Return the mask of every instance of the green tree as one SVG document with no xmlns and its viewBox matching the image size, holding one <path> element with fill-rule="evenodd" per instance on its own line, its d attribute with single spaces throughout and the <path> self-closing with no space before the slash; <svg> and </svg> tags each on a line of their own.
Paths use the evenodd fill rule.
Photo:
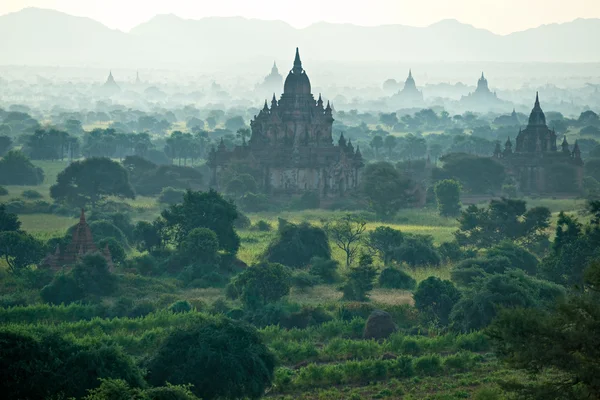
<svg viewBox="0 0 600 400">
<path fill-rule="evenodd" d="M 27 233 L 15 231 L 0 232 L 0 258 L 3 258 L 12 273 L 18 274 L 22 272 L 27 268 L 37 263 L 42 259 L 44 250 L 43 244 Z"/>
<path fill-rule="evenodd" d="M 313 257 L 319 257 L 325 259 L 331 259 L 331 251 L 328 238 L 324 230 L 306 223 L 296 225 L 280 219 L 280 222 L 277 237 L 271 242 L 263 254 L 263 258 L 271 262 L 280 263 L 289 267 L 300 268 L 309 265 Z"/>
<path fill-rule="evenodd" d="M 461 189 L 460 185 L 457 181 L 445 179 L 436 183 L 434 189 L 438 205 L 438 208 L 440 215 L 450 217 L 456 216 L 460 214 L 461 207 L 460 200 L 460 193 Z"/>
<path fill-rule="evenodd" d="M 227 288 L 227 293 L 230 298 L 238 298 L 247 306 L 251 308 L 259 308 L 276 301 L 289 294 L 291 286 L 291 274 L 289 269 L 281 264 L 263 262 L 252 266 L 232 278 Z"/>
<path fill-rule="evenodd" d="M 379 286 L 383 288 L 387 288 L 407 290 L 413 290 L 416 286 L 416 282 L 414 278 L 413 278 L 405 272 L 397 268 L 393 267 L 384 268 L 378 278 Z"/>
<path fill-rule="evenodd" d="M 378 158 L 379 154 L 379 150 L 384 146 L 384 141 L 382 137 L 378 135 L 377 135 L 372 138 L 372 139 L 369 145 L 373 149 L 375 153 L 375 157 Z"/>
<path fill-rule="evenodd" d="M 257 399 L 263 396 L 266 389 L 271 386 L 275 364 L 275 358 L 264 344 L 256 330 L 250 326 L 224 318 L 205 321 L 189 328 L 175 331 L 165 340 L 148 366 L 148 381 L 156 386 L 168 383 L 177 384 L 192 384 L 191 391 L 204 400 L 221 399 L 238 399 L 242 398 Z"/>
<path fill-rule="evenodd" d="M 8 136 L 0 136 L 0 157 L 4 156 L 11 148 L 13 143 L 11 138 Z"/>
<path fill-rule="evenodd" d="M 407 206 L 411 198 L 410 191 L 412 184 L 410 180 L 405 178 L 396 170 L 392 164 L 385 162 L 380 162 L 367 165 L 363 173 L 362 180 L 362 193 L 369 202 L 370 206 L 381 219 L 389 219 L 402 207 Z"/>
<path fill-rule="evenodd" d="M 346 257 L 346 267 L 350 266 L 358 250 L 362 235 L 366 229 L 366 221 L 351 214 L 347 214 L 342 217 L 328 222 L 325 227 L 325 229 L 330 239 L 339 249 L 343 251 Z"/>
<path fill-rule="evenodd" d="M 454 306 L 459 300 L 461 296 L 460 292 L 450 281 L 444 280 L 432 276 L 420 282 L 413 296 L 415 302 L 415 306 L 426 320 L 437 323 L 443 326 L 448 324 L 451 311 Z"/>
<path fill-rule="evenodd" d="M 392 261 L 394 252 L 402 243 L 404 239 L 404 235 L 401 231 L 385 226 L 380 226 L 368 233 L 365 245 L 368 247 L 372 254 L 377 254 L 386 266 Z"/>
<path fill-rule="evenodd" d="M 486 275 L 483 279 L 475 281 L 470 290 L 466 291 L 452 311 L 451 319 L 454 328 L 464 332 L 481 329 L 489 325 L 496 315 L 499 308 L 517 308 L 521 307 L 544 308 L 549 306 L 558 298 L 564 294 L 564 289 L 555 284 L 527 276 L 521 271 L 509 271 L 503 274 Z"/>
<path fill-rule="evenodd" d="M 377 271 L 373 264 L 373 260 L 371 256 L 367 254 L 363 254 L 360 258 L 358 266 L 350 268 L 346 278 L 346 281 L 341 288 L 344 300 L 360 301 L 364 301 L 368 300 L 368 294 L 373 288 L 373 282 L 377 275 Z"/>
<path fill-rule="evenodd" d="M 83 207 L 89 203 L 94 209 L 98 202 L 103 200 L 109 196 L 116 196 L 126 198 L 135 198 L 135 194 L 129 180 L 127 170 L 120 164 L 107 158 L 91 158 L 81 161 L 76 161 L 72 163 L 64 170 L 58 174 L 57 181 L 50 189 L 50 196 L 57 201 L 63 201 L 71 205 Z"/>
<path fill-rule="evenodd" d="M 600 263 L 597 261 L 590 264 L 585 274 L 585 291 L 581 293 L 571 293 L 566 300 L 558 301 L 553 309 L 526 308 L 508 309 L 501 312 L 486 331 L 491 338 L 497 355 L 512 367 L 526 370 L 541 378 L 535 384 L 524 384 L 520 382 L 503 382 L 504 389 L 515 391 L 524 398 L 573 399 L 583 399 L 600 398 L 600 336 L 598 332 L 600 328 L 600 306 L 598 300 L 600 289 Z"/>
<path fill-rule="evenodd" d="M 210 265 L 218 264 L 219 260 L 219 244 L 217 236 L 214 232 L 206 228 L 195 228 L 187 235 L 181 244 L 179 250 L 184 259 L 188 262 L 199 264 Z"/>
<path fill-rule="evenodd" d="M 105 248 L 108 247 L 112 260 L 115 265 L 121 265 L 125 261 L 126 257 L 126 253 L 124 248 L 118 240 L 113 237 L 107 237 L 109 238 L 104 238 L 98 242 L 98 246 L 101 251 L 104 251 Z"/>
<path fill-rule="evenodd" d="M 31 162 L 21 151 L 11 150 L 0 160 L 0 185 L 38 185 L 42 183 L 44 179 L 44 174 L 41 168 L 35 167 Z"/>
<path fill-rule="evenodd" d="M 581 224 L 576 218 L 563 213 L 559 214 L 554 242 L 548 255 L 544 257 L 539 267 L 540 273 L 543 277 L 557 283 L 569 286 L 583 287 L 585 267 L 593 260 L 600 257 L 600 227 L 597 210 L 600 206 L 600 202 L 594 201 L 590 203 L 591 217 L 590 223 L 586 225 Z"/>
<path fill-rule="evenodd" d="M 238 212 L 234 203 L 223 198 L 220 194 L 213 190 L 203 192 L 187 190 L 183 199 L 183 203 L 172 205 L 161 214 L 169 241 L 179 246 L 186 236 L 195 228 L 206 228 L 212 230 L 217 236 L 220 248 L 232 254 L 236 254 L 240 244 L 240 239 L 235 230 L 234 225 Z"/>
<path fill-rule="evenodd" d="M 132 359 L 116 346 L 97 343 L 78 344 L 54 334 L 42 334 L 38 337 L 20 330 L 4 328 L 0 331 L 0 389 L 4 397 L 11 399 L 22 399 L 27 400 L 57 398 L 81 398 L 91 389 L 97 387 L 101 378 L 121 379 L 134 387 L 142 387 L 144 383 L 141 372 Z"/>
<path fill-rule="evenodd" d="M 505 240 L 516 241 L 528 247 L 533 246 L 548 238 L 546 231 L 550 223 L 550 210 L 544 207 L 535 207 L 527 210 L 525 200 L 504 199 L 498 200 L 491 200 L 487 208 L 482 208 L 472 205 L 462 212 L 459 218 L 459 229 L 455 234 L 458 243 L 464 246 L 472 246 L 480 248 L 490 247 Z"/>
<path fill-rule="evenodd" d="M 388 156 L 391 157 L 393 150 L 397 145 L 398 141 L 397 137 L 392 135 L 389 135 L 385 137 L 384 142 L 384 146 L 387 148 L 388 152 Z"/>
<path fill-rule="evenodd" d="M 495 193 L 499 192 L 505 179 L 505 170 L 503 165 L 490 157 L 480 157 L 475 155 L 462 153 L 450 153 L 439 158 L 443 163 L 443 168 L 434 169 L 432 173 L 434 179 L 438 180 L 447 179 L 452 179 L 460 182 L 465 191 L 472 193 Z"/>
<path fill-rule="evenodd" d="M 15 231 L 19 231 L 21 226 L 21 222 L 19 220 L 17 215 L 6 211 L 6 205 L 0 202 L 0 232 Z"/>
</svg>

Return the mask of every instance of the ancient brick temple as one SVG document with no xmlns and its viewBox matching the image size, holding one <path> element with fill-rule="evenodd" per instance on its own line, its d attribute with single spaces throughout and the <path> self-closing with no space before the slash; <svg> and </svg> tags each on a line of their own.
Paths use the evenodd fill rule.
<svg viewBox="0 0 600 400">
<path fill-rule="evenodd" d="M 46 256 L 41 265 L 50 267 L 54 269 L 59 269 L 66 266 L 72 266 L 78 262 L 84 255 L 92 253 L 100 252 L 94 242 L 91 230 L 86 221 L 84 211 L 82 208 L 79 222 L 76 226 L 73 232 L 71 241 L 67 246 L 65 250 L 61 251 L 58 245 L 55 252 Z M 112 256 L 107 245 L 101 253 L 106 259 L 110 269 L 113 268 Z"/>
<path fill-rule="evenodd" d="M 538 94 L 535 103 L 530 115 L 527 127 L 520 130 L 517 136 L 515 150 L 510 137 L 506 142 L 503 151 L 498 141 L 494 153 L 494 157 L 504 164 L 508 172 L 515 180 L 520 191 L 527 194 L 547 194 L 554 193 L 577 194 L 582 190 L 583 170 L 583 163 L 577 141 L 571 150 L 565 136 L 559 151 L 557 147 L 557 137 L 556 132 L 547 126 L 545 115 L 540 105 Z"/>
<path fill-rule="evenodd" d="M 215 149 L 213 148 L 209 156 L 209 165 L 212 169 L 212 187 L 219 187 L 220 171 L 232 163 L 246 163 L 254 170 L 260 170 L 260 175 L 257 181 L 264 192 L 275 193 L 301 193 L 307 191 L 317 191 L 323 196 L 336 196 L 359 187 L 360 171 L 364 164 L 358 146 L 355 150 L 351 142 L 345 140 L 343 133 L 335 146 L 332 135 L 333 111 L 328 101 L 325 107 L 321 95 L 316 101 L 311 91 L 311 83 L 302 65 L 297 48 L 294 64 L 284 83 L 284 91 L 278 102 L 274 94 L 269 107 L 266 100 L 263 108 L 250 123 L 252 132 L 249 142 L 236 147 L 231 151 L 227 150 L 223 142 Z"/>
</svg>

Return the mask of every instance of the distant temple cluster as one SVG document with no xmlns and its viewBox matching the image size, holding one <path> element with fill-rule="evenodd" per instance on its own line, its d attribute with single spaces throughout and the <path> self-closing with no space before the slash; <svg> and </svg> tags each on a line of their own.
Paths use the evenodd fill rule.
<svg viewBox="0 0 600 400">
<path fill-rule="evenodd" d="M 311 91 L 310 81 L 302 65 L 297 48 L 294 63 L 285 81 L 283 94 L 278 102 L 274 94 L 269 107 L 266 100 L 263 108 L 251 122 L 252 133 L 249 142 L 228 151 L 223 142 L 209 153 L 209 165 L 212 170 L 212 186 L 219 187 L 219 172 L 233 162 L 243 163 L 260 170 L 261 176 L 259 183 L 265 192 L 280 193 L 300 193 L 308 191 L 316 191 L 323 196 L 338 196 L 359 186 L 360 171 L 364 164 L 360 150 L 354 146 L 341 135 L 336 146 L 332 138 L 333 110 L 328 101 L 325 106 L 321 96 L 316 101 Z"/>
<path fill-rule="evenodd" d="M 90 228 L 86 221 L 84 211 L 82 208 L 79 222 L 74 229 L 71 241 L 67 246 L 65 250 L 61 251 L 60 246 L 57 245 L 55 253 L 48 254 L 41 263 L 42 266 L 46 266 L 55 269 L 59 269 L 63 267 L 70 267 L 76 264 L 82 258 L 88 254 L 100 252 L 94 242 L 92 233 Z M 113 268 L 112 256 L 107 245 L 101 253 L 108 263 L 109 269 Z"/>
<path fill-rule="evenodd" d="M 506 141 L 503 151 L 498 141 L 494 153 L 494 157 L 504 164 L 508 172 L 515 180 L 520 190 L 525 193 L 576 193 L 582 191 L 583 171 L 583 163 L 579 147 L 576 141 L 571 151 L 565 136 L 562 142 L 560 152 L 557 147 L 557 136 L 555 131 L 547 127 L 545 115 L 539 103 L 539 95 L 536 95 L 535 105 L 531 112 L 527 127 L 519 131 L 516 140 L 516 147 L 513 151 L 513 145 L 510 138 Z M 566 185 L 564 182 L 571 182 L 572 186 Z"/>
</svg>

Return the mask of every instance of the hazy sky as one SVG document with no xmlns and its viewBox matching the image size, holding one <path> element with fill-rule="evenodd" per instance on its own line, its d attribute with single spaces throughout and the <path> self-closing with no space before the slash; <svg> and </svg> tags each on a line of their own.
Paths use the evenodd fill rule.
<svg viewBox="0 0 600 400">
<path fill-rule="evenodd" d="M 110 27 L 126 31 L 157 14 L 172 13 L 184 18 L 196 19 L 212 16 L 242 16 L 250 18 L 283 20 L 297 27 L 302 27 L 321 21 L 367 25 L 375 25 L 396 23 L 414 26 L 426 26 L 443 19 L 451 18 L 502 34 L 528 29 L 544 24 L 570 21 L 577 18 L 600 18 L 600 0 L 16 0 L 15 0 L 0 0 L 0 14 L 17 11 L 25 7 L 51 8 L 71 14 L 93 18 Z"/>
</svg>

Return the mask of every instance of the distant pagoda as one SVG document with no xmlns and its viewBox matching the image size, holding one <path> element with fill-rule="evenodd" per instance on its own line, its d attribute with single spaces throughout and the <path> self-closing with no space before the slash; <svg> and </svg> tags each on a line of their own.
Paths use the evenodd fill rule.
<svg viewBox="0 0 600 400">
<path fill-rule="evenodd" d="M 78 262 L 83 257 L 88 254 L 100 252 L 94 242 L 92 233 L 90 228 L 86 221 L 84 211 L 82 208 L 79 222 L 74 228 L 71 241 L 67 246 L 65 250 L 61 251 L 59 246 L 57 245 L 55 253 L 51 253 L 46 256 L 41 265 L 48 266 L 54 269 L 59 269 L 66 266 L 72 266 Z M 111 270 L 113 267 L 112 257 L 108 245 L 101 252 L 107 262 Z"/>
<path fill-rule="evenodd" d="M 486 111 L 492 108 L 496 108 L 499 106 L 504 104 L 504 102 L 498 98 L 497 94 L 489 89 L 488 81 L 485 76 L 483 71 L 479 80 L 478 79 L 476 90 L 461 98 L 461 103 L 467 110 L 474 111 Z"/>
<path fill-rule="evenodd" d="M 274 62 L 270 74 L 265 77 L 263 83 L 259 84 L 257 88 L 265 93 L 265 94 L 280 93 L 282 89 L 283 85 L 283 78 L 279 71 L 275 61 Z"/>
<path fill-rule="evenodd" d="M 409 68 L 409 73 L 407 78 L 405 81 L 403 89 L 396 94 L 397 95 L 392 96 L 392 101 L 396 106 L 408 108 L 409 107 L 423 106 L 424 100 L 422 92 L 418 90 L 417 86 L 412 74 L 412 70 Z"/>
<path fill-rule="evenodd" d="M 104 93 L 111 94 L 115 93 L 120 92 L 121 88 L 120 87 L 116 82 L 113 76 L 112 71 L 110 71 L 107 79 L 105 83 L 103 84 L 102 89 Z"/>
</svg>

